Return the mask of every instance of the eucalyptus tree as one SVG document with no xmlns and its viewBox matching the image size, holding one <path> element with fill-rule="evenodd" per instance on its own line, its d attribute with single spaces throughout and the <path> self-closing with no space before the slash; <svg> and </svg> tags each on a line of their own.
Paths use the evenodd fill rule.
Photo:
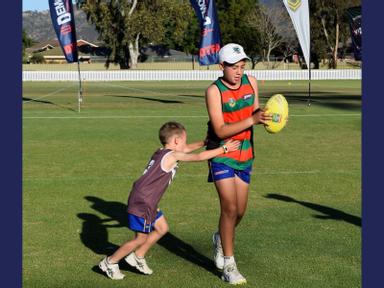
<svg viewBox="0 0 384 288">
<path fill-rule="evenodd" d="M 355 6 L 361 5 L 361 0 L 314 0 L 309 1 L 310 5 L 311 33 L 311 41 L 312 51 L 321 57 L 328 57 L 328 66 L 333 69 L 337 68 L 338 50 L 340 46 L 340 42 L 345 44 L 350 35 L 347 12 L 347 8 Z"/>
<path fill-rule="evenodd" d="M 24 29 L 22 31 L 22 56 L 24 60 L 25 56 L 25 49 L 32 46 L 34 43 L 33 39 L 29 37 Z"/>
<path fill-rule="evenodd" d="M 99 37 L 112 52 L 107 58 L 106 67 L 111 63 L 119 64 L 121 69 L 136 68 L 141 47 L 152 43 L 157 44 L 165 40 L 167 36 L 172 38 L 176 42 L 181 42 L 193 12 L 188 1 L 176 0 L 79 0 L 77 4 L 86 14 L 88 21 L 94 24 L 96 29 L 99 33 Z"/>
<path fill-rule="evenodd" d="M 261 54 L 262 51 L 259 31 L 250 26 L 248 20 L 250 15 L 258 4 L 258 0 L 215 0 L 217 8 L 223 44 L 226 44 L 232 42 L 237 43 L 243 46 L 247 54 L 252 60 L 253 69 Z"/>
</svg>

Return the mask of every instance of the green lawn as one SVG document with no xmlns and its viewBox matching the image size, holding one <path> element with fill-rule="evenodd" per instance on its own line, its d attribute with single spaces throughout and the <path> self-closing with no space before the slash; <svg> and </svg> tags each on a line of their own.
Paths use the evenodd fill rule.
<svg viewBox="0 0 384 288">
<path fill-rule="evenodd" d="M 154 272 L 151 276 L 140 275 L 123 264 L 124 281 L 112 281 L 99 272 L 97 265 L 101 258 L 132 237 L 133 233 L 126 228 L 125 206 L 132 183 L 142 172 L 150 155 L 159 145 L 158 130 L 162 123 L 171 120 L 179 121 L 186 126 L 190 142 L 205 138 L 207 117 L 204 99 L 204 90 L 210 82 L 178 81 L 157 82 L 84 82 L 84 99 L 80 114 L 77 109 L 77 82 L 23 82 L 23 287 L 93 287 L 227 287 L 213 267 L 211 237 L 217 226 L 219 210 L 218 198 L 213 185 L 206 182 L 207 163 L 181 163 L 174 181 L 160 203 L 170 225 L 170 233 L 148 253 L 147 262 Z M 255 160 L 247 212 L 237 231 L 235 256 L 240 270 L 248 280 L 247 287 L 286 288 L 361 287 L 361 81 L 312 81 L 311 106 L 307 105 L 308 83 L 304 81 L 259 81 L 260 101 L 263 105 L 272 94 L 283 93 L 289 102 L 290 116 L 287 126 L 279 134 L 268 134 L 262 126 L 255 127 Z"/>
</svg>

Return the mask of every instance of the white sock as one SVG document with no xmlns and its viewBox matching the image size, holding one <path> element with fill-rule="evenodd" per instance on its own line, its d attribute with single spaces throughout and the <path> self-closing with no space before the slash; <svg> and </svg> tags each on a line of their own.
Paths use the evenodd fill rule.
<svg viewBox="0 0 384 288">
<path fill-rule="evenodd" d="M 229 264 L 235 263 L 235 261 L 234 256 L 224 256 L 224 266 L 231 265 Z"/>
<path fill-rule="evenodd" d="M 140 256 L 137 256 L 136 252 L 135 254 L 136 258 L 140 260 L 141 260 L 145 258 L 144 256 L 138 257 Z"/>
<path fill-rule="evenodd" d="M 111 257 L 107 257 L 106 260 L 107 263 L 111 265 L 116 264 L 116 263 L 111 262 L 109 258 Z"/>
</svg>

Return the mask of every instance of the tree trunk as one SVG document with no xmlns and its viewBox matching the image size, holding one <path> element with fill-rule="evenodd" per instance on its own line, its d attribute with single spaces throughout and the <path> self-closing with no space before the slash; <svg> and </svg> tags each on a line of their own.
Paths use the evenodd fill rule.
<svg viewBox="0 0 384 288">
<path fill-rule="evenodd" d="M 328 65 L 329 68 L 332 68 L 333 66 L 333 59 L 334 47 L 331 45 L 327 29 L 326 28 L 326 22 L 325 17 L 324 15 L 321 19 L 321 23 L 322 23 L 323 30 L 326 40 L 327 44 L 329 47 L 331 51 L 331 56 L 329 57 L 328 55 L 329 60 Z"/>
<path fill-rule="evenodd" d="M 139 52 L 139 43 L 140 33 L 138 33 L 133 44 L 131 40 L 131 42 L 129 42 L 128 48 L 129 46 L 130 60 L 130 67 L 131 69 L 135 69 L 137 68 L 138 58 L 140 53 Z"/>
<path fill-rule="evenodd" d="M 319 69 L 320 67 L 319 58 L 317 54 L 316 53 L 312 53 L 314 54 L 311 54 L 311 62 L 315 63 L 314 64 L 314 68 L 313 66 L 314 69 Z"/>
<path fill-rule="evenodd" d="M 339 38 L 339 25 L 337 22 L 336 27 L 335 43 L 335 47 L 333 51 L 333 69 L 336 69 L 337 67 L 337 58 L 338 54 Z"/>
<path fill-rule="evenodd" d="M 335 34 L 335 42 L 333 47 L 332 45 L 331 53 L 328 66 L 331 69 L 336 69 L 337 67 L 337 57 L 338 53 L 339 37 L 339 24 L 336 24 Z"/>
<path fill-rule="evenodd" d="M 140 33 L 138 33 L 133 43 L 133 41 L 129 41 L 128 47 L 129 49 L 129 53 L 130 65 L 129 65 L 131 69 L 136 69 L 137 67 L 138 60 L 139 54 L 139 43 Z M 129 19 L 130 18 L 135 10 L 137 5 L 137 0 L 133 0 L 132 6 L 128 14 Z"/>
<path fill-rule="evenodd" d="M 267 69 L 271 68 L 270 67 L 270 61 L 271 47 L 272 46 L 268 45 L 267 56 L 266 55 L 267 61 Z"/>
<path fill-rule="evenodd" d="M 330 47 L 331 53 L 328 65 L 328 67 L 332 69 L 336 69 L 337 67 L 337 57 L 339 41 L 339 33 L 338 14 L 336 20 L 336 24 L 335 41 L 334 45 L 335 46 L 331 45 L 330 40 L 326 27 L 325 23 L 325 19 L 326 18 L 322 17 L 321 21 L 323 28 L 324 33 L 327 41 L 328 46 Z"/>
<path fill-rule="evenodd" d="M 118 63 L 119 63 L 120 69 L 127 69 L 131 68 L 129 66 L 129 50 L 126 48 L 125 47 L 123 52 L 125 56 L 125 57 L 120 58 L 120 59 Z"/>
</svg>

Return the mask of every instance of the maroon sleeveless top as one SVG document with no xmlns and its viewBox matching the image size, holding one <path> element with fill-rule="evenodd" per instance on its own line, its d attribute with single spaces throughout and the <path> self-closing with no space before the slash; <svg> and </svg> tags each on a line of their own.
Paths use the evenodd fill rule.
<svg viewBox="0 0 384 288">
<path fill-rule="evenodd" d="M 144 218 L 148 222 L 152 222 L 156 219 L 158 204 L 161 198 L 165 192 L 168 186 L 171 182 L 176 172 L 177 164 L 169 171 L 164 171 L 161 164 L 165 155 L 173 151 L 169 149 L 159 148 L 152 156 L 140 178 L 134 182 L 128 200 L 127 212 L 136 216 Z"/>
</svg>

